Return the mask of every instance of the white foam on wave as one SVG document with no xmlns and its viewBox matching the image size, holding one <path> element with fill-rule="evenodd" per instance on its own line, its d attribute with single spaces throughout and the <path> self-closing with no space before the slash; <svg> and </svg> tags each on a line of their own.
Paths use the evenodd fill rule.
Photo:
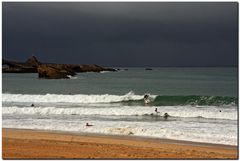
<svg viewBox="0 0 240 161">
<path fill-rule="evenodd" d="M 3 120 L 3 127 L 10 128 L 19 128 L 34 129 L 55 130 L 79 132 L 96 133 L 108 134 L 113 135 L 127 135 L 142 136 L 151 137 L 172 139 L 193 141 L 200 142 L 204 142 L 222 144 L 237 145 L 237 125 L 219 124 L 189 122 L 173 123 L 172 121 L 152 122 L 134 122 L 112 121 L 101 121 L 85 120 L 81 121 L 77 120 L 65 120 L 51 119 L 31 120 L 25 119 L 20 121 L 14 120 Z M 85 127 L 86 121 L 94 125 L 93 127 Z"/>
<path fill-rule="evenodd" d="M 171 116 L 180 117 L 199 117 L 217 119 L 222 119 L 237 120 L 237 107 L 235 106 L 228 106 L 227 108 L 223 106 L 224 107 L 210 106 L 166 106 L 162 107 L 159 107 L 160 110 L 157 111 L 162 111 L 162 113 L 167 113 Z"/>
<path fill-rule="evenodd" d="M 111 71 L 100 71 L 100 73 L 109 73 Z"/>
<path fill-rule="evenodd" d="M 177 117 L 184 117 L 186 118 L 199 117 L 217 119 L 222 119 L 237 120 L 237 111 L 236 107 L 223 108 L 212 106 L 203 107 L 183 106 L 163 106 L 159 107 L 137 106 L 115 106 L 113 107 L 109 106 L 105 107 L 97 106 L 83 106 L 77 107 L 16 107 L 18 106 L 4 107 L 2 109 L 2 114 L 17 114 L 36 115 L 34 114 L 41 115 L 91 115 L 114 116 L 141 116 L 146 115 L 151 116 L 152 113 L 155 116 L 163 116 L 167 112 L 170 116 Z M 158 108 L 159 113 L 155 114 L 155 108 Z M 218 111 L 221 110 L 221 112 Z"/>
<path fill-rule="evenodd" d="M 116 102 L 134 100 L 139 100 L 143 98 L 143 96 L 141 95 L 136 95 L 132 92 L 130 92 L 124 95 L 111 95 L 107 94 L 99 95 L 95 95 L 91 94 L 91 95 L 80 94 L 72 95 L 52 94 L 40 95 L 20 94 L 3 94 L 2 97 L 2 101 L 5 102 L 51 102 L 64 102 L 83 103 L 103 103 Z"/>
<path fill-rule="evenodd" d="M 73 79 L 77 79 L 79 77 L 68 75 L 67 76 L 68 78 Z"/>
</svg>

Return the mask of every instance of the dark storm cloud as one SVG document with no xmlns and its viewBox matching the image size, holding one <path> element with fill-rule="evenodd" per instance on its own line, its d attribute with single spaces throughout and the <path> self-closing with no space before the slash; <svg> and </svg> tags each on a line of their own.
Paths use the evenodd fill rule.
<svg viewBox="0 0 240 161">
<path fill-rule="evenodd" d="M 161 2 L 149 3 L 132 3 L 128 2 L 114 3 L 86 3 L 82 2 L 68 3 L 21 3 L 5 2 L 3 5 L 3 57 L 14 59 L 24 60 L 32 54 L 35 54 L 41 60 L 47 62 L 70 63 L 94 63 L 107 66 L 230 66 L 237 65 L 238 29 L 238 3 L 165 3 Z"/>
</svg>

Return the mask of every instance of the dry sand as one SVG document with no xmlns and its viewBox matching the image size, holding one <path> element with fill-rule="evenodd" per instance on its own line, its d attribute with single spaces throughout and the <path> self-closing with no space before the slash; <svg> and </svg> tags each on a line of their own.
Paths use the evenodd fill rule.
<svg viewBox="0 0 240 161">
<path fill-rule="evenodd" d="M 159 139 L 153 139 L 130 136 L 108 136 L 104 135 L 82 134 L 69 133 L 46 131 L 27 130 L 17 129 L 8 129 L 4 128 L 2 133 L 3 139 L 2 138 L 3 144 L 3 159 L 65 159 L 131 159 L 171 159 L 182 159 L 186 158 L 197 159 L 238 159 L 238 151 L 237 146 L 232 146 L 212 144 L 198 143 L 193 142 Z"/>
</svg>

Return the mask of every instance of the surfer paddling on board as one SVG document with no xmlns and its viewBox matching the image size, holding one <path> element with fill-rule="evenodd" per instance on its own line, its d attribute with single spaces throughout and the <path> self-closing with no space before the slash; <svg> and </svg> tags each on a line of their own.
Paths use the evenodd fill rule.
<svg viewBox="0 0 240 161">
<path fill-rule="evenodd" d="M 144 103 L 146 104 L 150 103 L 149 95 L 147 94 L 145 94 L 144 97 Z"/>
</svg>

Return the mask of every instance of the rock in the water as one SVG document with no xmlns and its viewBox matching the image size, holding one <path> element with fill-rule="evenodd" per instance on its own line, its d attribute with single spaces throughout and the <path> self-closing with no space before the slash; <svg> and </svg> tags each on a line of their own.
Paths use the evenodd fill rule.
<svg viewBox="0 0 240 161">
<path fill-rule="evenodd" d="M 103 67 L 93 64 L 91 65 L 80 65 L 80 72 L 94 72 L 109 71 L 116 71 L 113 69 L 107 68 L 103 68 Z"/>
<path fill-rule="evenodd" d="M 78 72 L 92 72 L 111 71 L 116 71 L 115 69 L 109 68 L 104 68 L 100 66 L 94 64 L 92 65 L 88 65 L 68 64 L 53 64 L 43 63 L 39 62 L 35 56 L 30 57 L 26 62 L 21 62 L 11 61 L 3 59 L 2 64 L 4 66 L 2 70 L 5 73 L 38 73 L 40 78 L 56 79 L 63 78 L 69 78 L 68 75 L 74 76 Z"/>
<path fill-rule="evenodd" d="M 64 79 L 69 79 L 68 75 L 72 75 L 72 73 L 62 68 L 58 68 L 52 65 L 49 65 L 45 64 L 43 65 L 39 65 L 37 69 L 39 76 L 39 78 L 54 79 L 59 79 L 63 78 Z"/>
<path fill-rule="evenodd" d="M 28 65 L 24 63 L 14 61 L 10 61 L 5 59 L 2 60 L 2 65 L 6 67 L 4 67 L 2 68 L 2 72 L 5 73 L 36 73 L 37 71 L 36 67 L 29 65 Z"/>
<path fill-rule="evenodd" d="M 145 68 L 145 70 L 154 70 L 151 68 Z"/>
</svg>

